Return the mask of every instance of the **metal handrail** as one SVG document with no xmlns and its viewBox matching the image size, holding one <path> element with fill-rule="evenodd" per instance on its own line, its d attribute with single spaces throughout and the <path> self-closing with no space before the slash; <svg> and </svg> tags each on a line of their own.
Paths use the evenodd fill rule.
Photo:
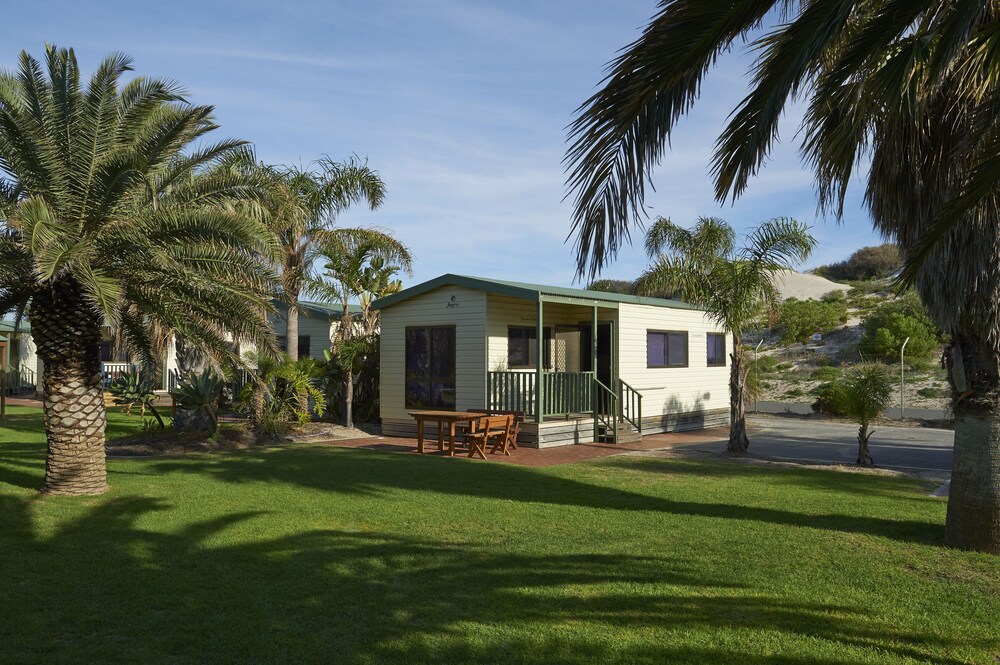
<svg viewBox="0 0 1000 665">
<path fill-rule="evenodd" d="M 643 395 L 633 387 L 621 379 L 618 379 L 619 386 L 619 394 L 621 401 L 623 419 L 628 422 L 637 429 L 637 431 L 641 436 L 642 430 L 642 401 Z"/>
</svg>

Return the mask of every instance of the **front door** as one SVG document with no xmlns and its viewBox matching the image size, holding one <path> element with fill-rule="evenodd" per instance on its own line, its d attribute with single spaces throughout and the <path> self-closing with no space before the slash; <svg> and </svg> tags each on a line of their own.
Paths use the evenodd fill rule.
<svg viewBox="0 0 1000 665">
<path fill-rule="evenodd" d="M 598 380 L 608 388 L 613 390 L 612 381 L 613 376 L 612 367 L 613 356 L 612 351 L 612 329 L 610 323 L 599 323 L 597 335 L 597 362 L 596 375 Z M 581 324 L 581 366 L 583 371 L 593 371 L 592 364 L 592 357 L 591 326 L 587 324 Z M 601 391 L 601 410 L 607 413 L 609 406 L 606 402 L 607 393 Z"/>
</svg>

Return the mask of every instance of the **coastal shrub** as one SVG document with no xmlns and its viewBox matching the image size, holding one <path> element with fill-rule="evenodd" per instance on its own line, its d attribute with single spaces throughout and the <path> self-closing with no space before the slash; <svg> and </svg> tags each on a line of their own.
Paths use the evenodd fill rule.
<svg viewBox="0 0 1000 665">
<path fill-rule="evenodd" d="M 916 293 L 909 292 L 902 297 L 885 302 L 865 317 L 863 321 L 864 331 L 859 347 L 863 356 L 889 361 L 898 360 L 901 347 L 908 336 L 910 340 L 906 346 L 904 356 L 913 367 L 926 367 L 935 354 L 941 341 L 941 333 L 928 316 L 924 307 Z"/>
<path fill-rule="evenodd" d="M 839 368 L 831 366 L 823 366 L 815 370 L 812 374 L 812 378 L 825 382 L 837 380 L 841 375 L 841 371 Z"/>
<path fill-rule="evenodd" d="M 834 281 L 855 281 L 884 278 L 892 275 L 899 270 L 902 264 L 901 258 L 897 245 L 889 243 L 878 246 L 864 247 L 856 251 L 846 260 L 836 263 L 817 267 L 813 273 Z"/>
<path fill-rule="evenodd" d="M 815 333 L 827 331 L 844 323 L 848 320 L 847 306 L 845 298 L 818 301 L 814 300 L 798 300 L 794 298 L 790 298 L 781 304 L 779 324 L 779 331 L 783 343 L 806 342 Z"/>
</svg>

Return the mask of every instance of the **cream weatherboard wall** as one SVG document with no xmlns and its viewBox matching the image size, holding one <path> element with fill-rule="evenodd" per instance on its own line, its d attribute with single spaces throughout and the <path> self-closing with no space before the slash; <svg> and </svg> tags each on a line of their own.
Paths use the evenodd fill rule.
<svg viewBox="0 0 1000 665">
<path fill-rule="evenodd" d="M 405 331 L 407 327 L 436 326 L 456 326 L 456 409 L 461 411 L 473 408 L 481 408 L 485 402 L 486 352 L 486 296 L 484 292 L 457 286 L 445 286 L 394 304 L 381 310 L 380 319 L 381 332 L 380 353 L 380 407 L 383 434 L 394 436 L 415 436 L 416 427 L 405 405 Z"/>
<path fill-rule="evenodd" d="M 729 393 L 729 353 L 731 342 L 727 337 L 727 355 L 723 366 L 707 366 L 707 333 L 723 333 L 722 328 L 702 311 L 697 310 L 621 303 L 619 307 L 618 349 L 619 361 L 619 377 L 643 395 L 643 433 L 717 425 L 728 423 Z M 679 331 L 688 333 L 688 367 L 647 368 L 647 331 Z"/>
<path fill-rule="evenodd" d="M 324 360 L 323 351 L 330 348 L 332 337 L 335 327 L 331 322 L 330 316 L 314 312 L 306 311 L 300 313 L 298 318 L 299 330 L 299 336 L 309 336 L 309 355 L 318 360 Z M 284 305 L 280 305 L 277 312 L 268 317 L 275 334 L 280 337 L 286 335 L 287 315 L 287 310 Z"/>
</svg>

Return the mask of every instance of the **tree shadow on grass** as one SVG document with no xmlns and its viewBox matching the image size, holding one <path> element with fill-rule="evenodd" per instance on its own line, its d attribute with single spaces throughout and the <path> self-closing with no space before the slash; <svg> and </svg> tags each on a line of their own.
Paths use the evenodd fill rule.
<svg viewBox="0 0 1000 665">
<path fill-rule="evenodd" d="M 912 501 L 923 504 L 931 501 L 925 496 L 912 496 L 913 489 L 928 489 L 936 487 L 939 483 L 896 476 L 882 475 L 821 468 L 804 468 L 789 464 L 772 465 L 754 462 L 768 462 L 767 458 L 735 458 L 722 455 L 703 457 L 663 458 L 665 457 L 628 455 L 602 459 L 594 462 L 612 468 L 621 468 L 644 472 L 699 477 L 708 480 L 727 480 L 737 478 L 760 479 L 772 484 L 843 493 L 867 497 L 882 497 L 894 500 Z"/>
<path fill-rule="evenodd" d="M 890 519 L 854 514 L 812 514 L 776 508 L 674 500 L 561 477 L 552 472 L 503 464 L 476 464 L 461 460 L 335 448 L 296 447 L 277 449 L 240 451 L 213 458 L 211 466 L 192 460 L 150 462 L 149 473 L 186 473 L 202 474 L 230 483 L 275 482 L 345 494 L 380 494 L 391 488 L 503 500 L 629 511 L 648 511 L 699 517 L 756 521 L 786 526 L 804 527 L 885 537 L 907 542 L 942 544 L 943 535 L 941 525 L 922 520 Z"/>
<path fill-rule="evenodd" d="M 935 638 L 870 617 L 863 607 L 790 602 L 707 577 L 689 562 L 677 558 L 590 554 L 536 555 L 372 533 L 317 530 L 274 538 L 254 531 L 261 514 L 249 512 L 189 523 L 181 528 L 158 527 L 158 520 L 175 508 L 151 499 L 107 499 L 41 536 L 32 520 L 32 501 L 0 495 L 0 562 L 6 590 L 0 625 L 5 655 L 13 661 L 92 662 L 151 662 L 192 659 L 205 662 L 522 662 L 526 663 L 655 662 L 841 664 L 886 656 L 951 663 L 950 650 L 993 647 L 979 638 Z"/>
</svg>

